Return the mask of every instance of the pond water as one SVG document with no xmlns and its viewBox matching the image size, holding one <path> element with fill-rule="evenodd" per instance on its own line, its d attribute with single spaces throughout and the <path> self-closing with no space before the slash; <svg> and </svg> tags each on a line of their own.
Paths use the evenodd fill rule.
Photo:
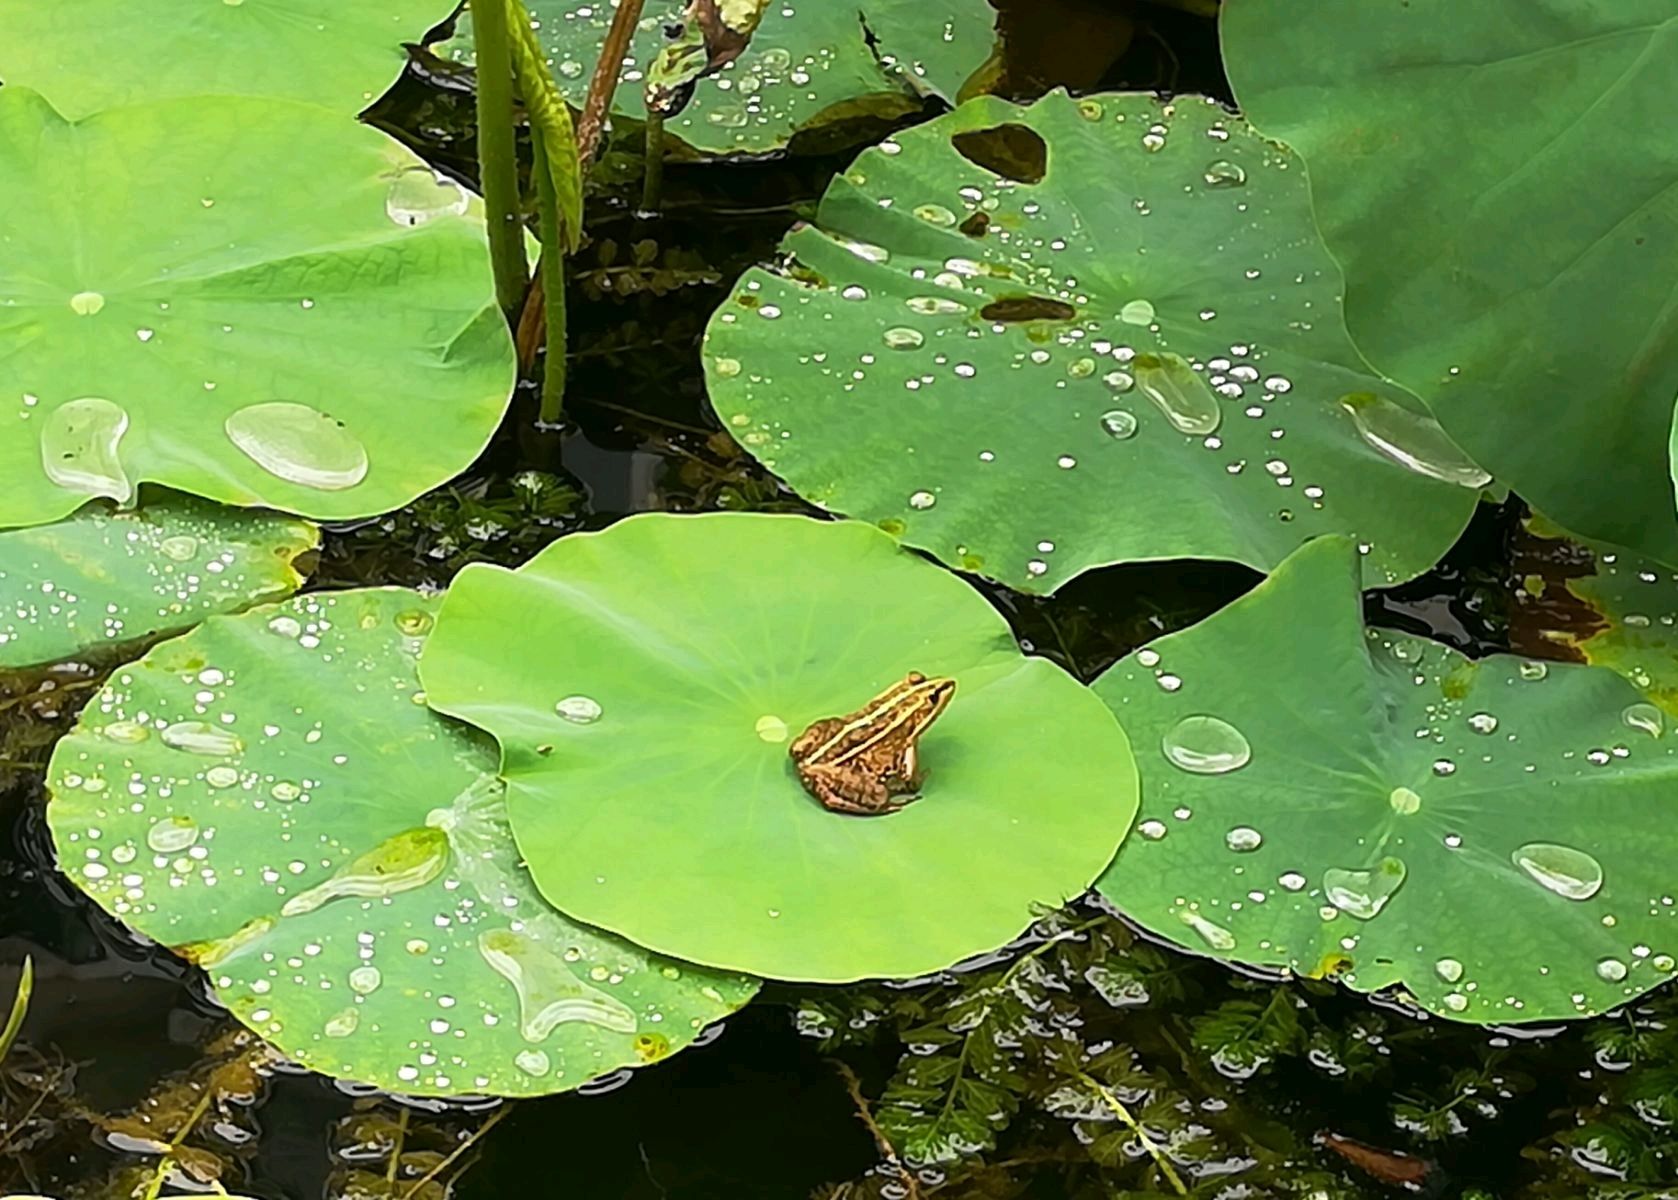
<svg viewBox="0 0 1678 1200">
<path fill-rule="evenodd" d="M 8 792 L 0 800 L 0 986 L 9 996 L 25 953 L 34 957 L 36 987 L 22 1043 L 0 1070 L 0 1191 L 123 1197 L 153 1180 L 159 1143 L 182 1142 L 168 1181 L 180 1191 L 228 1191 L 280 1200 L 351 1196 L 498 1197 L 517 1192 L 621 1199 L 1165 1196 L 1175 1189 L 1147 1145 L 1161 1149 L 1190 1195 L 1213 1197 L 1370 1197 L 1388 1195 L 1639 1198 L 1676 1195 L 1678 1006 L 1667 988 L 1610 1017 L 1553 1028 L 1460 1027 L 1322 983 L 1259 978 L 1158 945 L 1090 901 L 1049 917 L 1008 950 L 927 981 L 834 988 L 771 986 L 713 1038 L 652 1069 L 590 1090 L 521 1104 L 409 1102 L 324 1079 L 267 1059 L 180 960 L 124 931 L 54 870 L 34 764 L 99 677 L 98 665 L 8 681 L 0 702 Z M 565 429 L 538 429 L 528 387 L 490 449 L 458 482 L 390 517 L 329 529 L 310 587 L 387 583 L 441 586 L 467 561 L 521 562 L 554 537 L 640 511 L 809 510 L 724 436 L 704 403 L 696 337 L 742 268 L 767 256 L 848 155 L 820 154 L 727 170 L 671 167 L 664 216 L 637 218 L 624 198 L 592 209 L 570 301 L 573 364 Z M 976 582 L 1028 646 L 1087 681 L 1143 641 L 1191 623 L 1244 593 L 1259 577 L 1237 566 L 1197 562 L 1092 571 L 1047 601 Z M 1519 501 L 1484 506 L 1450 558 L 1419 581 L 1365 597 L 1370 622 L 1435 638 L 1473 654 L 1541 645 L 1536 629 L 1582 619 L 1579 613 L 1516 605 L 1513 580 L 1567 552 L 1521 534 Z M 450 170 L 468 166 L 464 98 L 450 83 L 413 72 L 373 115 Z M 1105 82 L 1110 87 L 1163 83 L 1222 93 L 1206 28 L 1169 11 Z M 915 1167 L 885 1160 L 878 1139 L 887 1126 L 951 1161 Z M 1095 1062 L 1123 1081 L 1094 1106 L 1075 1083 Z M 968 1081 L 912 1120 L 917 1087 Z"/>
</svg>

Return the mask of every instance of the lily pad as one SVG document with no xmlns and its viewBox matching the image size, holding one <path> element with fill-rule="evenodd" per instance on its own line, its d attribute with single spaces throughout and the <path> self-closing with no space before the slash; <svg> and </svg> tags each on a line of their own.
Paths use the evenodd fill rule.
<svg viewBox="0 0 1678 1200">
<path fill-rule="evenodd" d="M 490 731 L 500 743 L 513 831 L 540 891 L 561 910 L 669 955 L 779 978 L 830 981 L 922 974 L 1002 944 L 1027 925 L 1037 909 L 1079 895 L 1108 862 L 1136 807 L 1133 766 L 1125 737 L 1101 703 L 1049 661 L 1022 656 L 1002 618 L 964 582 L 902 551 L 889 536 L 865 525 L 752 514 L 644 515 L 554 543 L 518 572 L 472 565 L 452 585 L 420 669 L 430 704 Z M 912 671 L 955 678 L 955 698 L 919 743 L 926 779 L 921 797 L 889 815 L 857 816 L 828 811 L 803 791 L 788 745 L 817 719 L 850 713 Z"/>
<path fill-rule="evenodd" d="M 360 111 L 387 88 L 408 61 L 402 43 L 417 40 L 451 13 L 453 0 L 221 0 L 157 0 L 141 5 L 122 0 L 0 0 L 0 82 L 44 92 L 62 114 L 74 117 L 139 102 L 179 96 L 230 95 L 273 97 L 319 104 L 348 115 Z"/>
<path fill-rule="evenodd" d="M 60 862 L 73 881 L 129 926 L 203 965 L 219 996 L 244 1023 L 310 1068 L 407 1093 L 531 1095 L 566 1090 L 605 1072 L 656 1060 L 692 1042 L 702 1029 L 749 1000 L 756 981 L 660 958 L 557 914 L 537 897 L 509 836 L 492 748 L 476 734 L 426 709 L 413 668 L 438 602 L 405 588 L 314 594 L 208 623 L 122 669 L 87 707 L 48 765 L 48 816 Z"/>
<path fill-rule="evenodd" d="M 1330 531 L 1357 534 L 1373 581 L 1404 579 L 1432 565 L 1462 529 L 1488 477 L 1453 448 L 1413 400 L 1368 375 L 1340 324 L 1338 270 L 1316 236 L 1301 164 L 1209 101 L 1110 95 L 1074 100 L 1057 92 L 1025 109 L 987 96 L 866 152 L 827 191 L 815 227 L 798 228 L 783 243 L 789 266 L 750 272 L 709 323 L 704 361 L 712 403 L 730 433 L 809 501 L 876 522 L 948 563 L 1033 591 L 1049 591 L 1096 564 L 1177 557 L 1228 559 L 1269 570 L 1305 539 Z"/>
<path fill-rule="evenodd" d="M 784 148 L 796 132 L 835 120 L 870 115 L 892 118 L 914 109 L 922 92 L 953 101 L 961 87 L 986 61 L 995 45 L 995 13 L 986 0 L 859 0 L 851 4 L 824 0 L 787 0 L 768 5 L 746 51 L 714 76 L 698 81 L 692 102 L 664 128 L 703 155 L 758 155 Z M 615 7 L 597 0 L 526 0 L 553 73 L 568 102 L 580 108 Z M 664 27 L 680 19 L 682 4 L 654 1 L 642 15 L 614 97 L 614 113 L 636 120 L 645 119 L 645 72 L 665 42 Z M 469 12 L 441 51 L 463 62 L 473 60 Z"/>
<path fill-rule="evenodd" d="M 514 375 L 512 343 L 494 301 L 483 228 L 458 185 L 443 185 L 410 152 L 378 132 L 317 107 L 229 97 L 174 100 L 102 113 L 79 123 L 66 122 L 36 93 L 9 85 L 0 91 L 0 188 L 9 198 L 0 240 L 0 354 L 7 366 L 9 416 L 0 443 L 0 526 L 40 524 L 66 515 L 94 495 L 126 501 L 143 481 L 222 501 L 336 519 L 370 515 L 398 507 L 463 469 L 486 443 L 507 404 Z"/>
<path fill-rule="evenodd" d="M 1496 656 L 1474 661 L 1440 645 L 1361 625 L 1355 550 L 1345 538 L 1324 538 L 1303 548 L 1254 591 L 1197 626 L 1155 642 L 1114 667 L 1093 685 L 1138 741 L 1145 800 L 1136 830 L 1098 886 L 1134 920 L 1187 947 L 1237 961 L 1338 977 L 1361 992 L 1401 985 L 1431 1012 L 1475 1023 L 1557 1019 L 1602 1013 L 1672 978 L 1678 953 L 1678 890 L 1671 867 L 1678 850 L 1678 742 L 1638 723 L 1648 706 L 1634 688 L 1607 669 Z"/>
<path fill-rule="evenodd" d="M 1354 340 L 1377 368 L 1415 390 L 1467 451 L 1535 506 L 1569 529 L 1678 563 L 1678 527 L 1670 497 L 1665 449 L 1678 382 L 1678 315 L 1671 302 L 1672 229 L 1678 222 L 1678 147 L 1658 119 L 1678 90 L 1678 14 L 1670 0 L 1554 5 L 1539 15 L 1527 0 L 1426 0 L 1373 4 L 1349 0 L 1313 5 L 1307 21 L 1292 0 L 1237 0 L 1223 9 L 1222 33 L 1227 71 L 1243 109 L 1264 133 L 1287 142 L 1306 159 L 1322 234 L 1347 272 L 1346 315 Z"/>
<path fill-rule="evenodd" d="M 309 523 L 271 513 L 233 510 L 185 498 L 167 498 L 132 512 L 115 512 L 106 504 L 89 505 L 68 519 L 51 525 L 0 532 L 0 669 L 51 663 L 98 648 L 124 645 L 189 628 L 209 615 L 234 611 L 291 594 L 304 582 L 294 560 L 318 545 L 319 532 Z"/>
</svg>

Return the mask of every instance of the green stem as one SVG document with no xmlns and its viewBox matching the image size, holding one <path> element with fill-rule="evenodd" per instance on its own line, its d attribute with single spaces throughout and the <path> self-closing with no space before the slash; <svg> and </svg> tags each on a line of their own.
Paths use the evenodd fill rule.
<svg viewBox="0 0 1678 1200">
<path fill-rule="evenodd" d="M 529 274 L 523 243 L 524 229 L 520 204 L 513 109 L 512 67 L 507 9 L 501 0 L 479 0 L 472 5 L 477 78 L 477 139 L 481 187 L 487 210 L 488 234 L 497 298 L 504 311 L 512 312 L 521 304 Z"/>
<path fill-rule="evenodd" d="M 4 1028 L 0 1030 L 0 1061 L 4 1059 L 9 1052 L 25 1020 L 32 996 L 34 975 L 32 957 L 26 955 L 23 964 L 16 993 Z"/>
<path fill-rule="evenodd" d="M 662 182 L 664 159 L 664 123 L 662 117 L 649 111 L 645 120 L 644 167 L 643 190 L 640 207 L 642 214 L 652 214 L 658 211 L 662 202 Z"/>
<path fill-rule="evenodd" d="M 535 161 L 537 178 L 539 233 L 544 249 L 537 263 L 545 295 L 544 317 L 546 346 L 539 420 L 545 425 L 555 425 L 562 419 L 566 372 L 567 330 L 565 271 L 566 256 L 560 227 L 559 204 L 543 143 L 537 140 Z"/>
</svg>

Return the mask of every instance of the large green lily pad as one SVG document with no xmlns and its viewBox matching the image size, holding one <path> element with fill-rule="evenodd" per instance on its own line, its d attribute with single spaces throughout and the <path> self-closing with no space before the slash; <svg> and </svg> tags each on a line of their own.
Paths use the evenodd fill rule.
<svg viewBox="0 0 1678 1200">
<path fill-rule="evenodd" d="M 1243 962 L 1339 976 L 1362 992 L 1400 985 L 1434 1013 L 1477 1022 L 1554 1019 L 1601 1013 L 1673 977 L 1678 949 L 1678 890 L 1670 864 L 1678 853 L 1678 743 L 1662 734 L 1657 712 L 1621 677 L 1599 668 L 1495 656 L 1474 662 L 1444 646 L 1362 626 L 1354 548 L 1343 538 L 1325 538 L 1304 547 L 1259 588 L 1197 626 L 1160 640 L 1117 665 L 1093 685 L 1138 741 L 1145 800 L 1136 831 L 1100 883 L 1101 890 L 1144 926 L 1190 948 Z"/>
<path fill-rule="evenodd" d="M 1055 93 L 1026 108 L 983 97 L 866 152 L 827 191 L 815 227 L 798 228 L 783 244 L 790 266 L 750 272 L 709 323 L 704 359 L 712 403 L 733 436 L 810 501 L 878 523 L 943 560 L 1028 590 L 1049 591 L 1095 564 L 1179 557 L 1230 559 L 1268 570 L 1304 540 L 1327 531 L 1357 534 L 1376 582 L 1412 576 L 1434 563 L 1465 524 L 1486 475 L 1461 457 L 1413 401 L 1365 372 L 1340 323 L 1340 275 L 1316 236 L 1301 164 L 1210 102 L 1109 94 L 1077 101 Z"/>
<path fill-rule="evenodd" d="M 964 582 L 908 554 L 872 527 L 787 516 L 715 514 L 689 517 L 646 515 L 554 543 L 518 572 L 472 565 L 454 580 L 420 668 L 430 704 L 488 730 L 499 740 L 514 834 L 542 893 L 563 911 L 667 954 L 779 978 L 831 981 L 919 974 L 996 947 L 1024 929 L 1037 909 L 1079 895 L 1108 862 L 1135 809 L 1133 766 L 1124 734 L 1092 695 L 1047 660 L 1022 657 L 1002 618 Z M 954 700 L 920 742 L 926 780 L 921 798 L 889 816 L 856 816 L 826 811 L 801 788 L 788 753 L 790 741 L 817 719 L 850 713 L 913 670 L 958 681 Z"/>
<path fill-rule="evenodd" d="M 923 91 L 952 101 L 965 82 L 985 63 L 995 44 L 995 13 L 986 0 L 859 0 L 850 4 L 827 0 L 778 0 L 768 5 L 745 53 L 712 77 L 698 81 L 692 102 L 665 130 L 704 155 L 757 155 L 784 148 L 796 132 L 839 119 L 869 115 L 894 118 L 915 107 Z M 553 73 L 568 102 L 580 108 L 615 7 L 600 0 L 526 0 Z M 642 15 L 614 97 L 614 113 L 636 120 L 645 119 L 645 72 L 665 42 L 664 27 L 680 19 L 682 4 L 653 0 Z M 469 13 L 442 51 L 464 62 L 473 59 Z"/>
<path fill-rule="evenodd" d="M 0 526 L 39 524 L 66 515 L 94 495 L 126 500 L 140 482 L 155 482 L 224 502 L 333 518 L 363 516 L 396 508 L 463 469 L 485 444 L 506 406 L 515 372 L 511 341 L 494 300 L 481 220 L 467 213 L 468 197 L 386 136 L 318 107 L 238 98 L 192 98 L 114 110 L 70 124 L 33 92 L 9 85 L 0 91 L 0 187 L 8 213 L 0 235 L 0 351 L 11 410 L 0 438 Z"/>
<path fill-rule="evenodd" d="M 1678 147 L 1660 118 L 1678 92 L 1678 11 L 1670 0 L 1495 0 L 1334 0 L 1312 5 L 1307 19 L 1293 0 L 1231 0 L 1223 9 L 1222 30 L 1227 71 L 1243 108 L 1262 131 L 1293 146 L 1306 159 L 1322 233 L 1347 272 L 1346 315 L 1354 338 L 1376 367 L 1417 391 L 1466 450 L 1542 511 L 1569 529 L 1678 563 L 1678 535 L 1666 465 L 1666 445 L 1678 383 L 1678 310 L 1671 301 L 1671 271 L 1678 225 Z"/>
<path fill-rule="evenodd" d="M 690 1043 L 702 1028 L 747 1002 L 756 982 L 657 957 L 558 915 L 537 897 L 508 834 L 493 751 L 481 737 L 427 710 L 413 668 L 438 602 L 405 588 L 310 595 L 207 623 L 119 672 L 86 709 L 49 764 L 47 811 L 61 866 L 80 887 L 131 927 L 202 964 L 221 999 L 249 1026 L 310 1068 L 408 1093 L 529 1095 L 566 1090 L 604 1072 L 654 1061 Z"/>
<path fill-rule="evenodd" d="M 67 116 L 81 116 L 108 108 L 175 96 L 234 95 L 289 99 L 327 106 L 347 116 L 361 110 L 387 88 L 407 62 L 403 42 L 416 41 L 451 12 L 453 0 L 150 0 L 142 5 L 122 0 L 0 0 L 0 82 L 42 91 Z"/>
<path fill-rule="evenodd" d="M 133 512 L 116 512 L 108 504 L 91 504 L 66 520 L 45 526 L 0 532 L 0 669 L 51 663 L 87 651 L 128 644 L 185 629 L 212 614 L 234 611 L 293 593 L 304 581 L 294 564 L 297 556 L 318 546 L 319 532 L 307 522 L 271 513 L 230 509 L 185 498 L 158 499 Z"/>
</svg>

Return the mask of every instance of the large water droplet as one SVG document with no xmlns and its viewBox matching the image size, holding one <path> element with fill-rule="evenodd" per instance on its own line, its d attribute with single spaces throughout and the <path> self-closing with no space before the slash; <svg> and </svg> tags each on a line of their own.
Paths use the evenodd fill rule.
<svg viewBox="0 0 1678 1200">
<path fill-rule="evenodd" d="M 118 720 L 104 726 L 97 732 L 108 740 L 124 744 L 137 744 L 149 739 L 151 730 L 145 725 L 136 721 Z"/>
<path fill-rule="evenodd" d="M 520 1032 L 526 1041 L 542 1043 L 557 1026 L 568 1021 L 583 1021 L 621 1032 L 633 1032 L 637 1026 L 634 1012 L 620 1000 L 578 979 L 558 956 L 531 936 L 509 929 L 490 929 L 479 934 L 478 947 L 488 965 L 513 985 L 520 1005 Z"/>
<path fill-rule="evenodd" d="M 1233 851 L 1244 853 L 1256 850 L 1263 842 L 1262 834 L 1256 829 L 1246 826 L 1237 826 L 1228 831 L 1225 837 L 1226 846 Z"/>
<path fill-rule="evenodd" d="M 386 201 L 386 213 L 392 221 L 401 226 L 419 226 L 440 217 L 464 215 L 469 208 L 469 196 L 458 184 L 427 167 L 415 165 L 404 169 L 391 184 Z"/>
<path fill-rule="evenodd" d="M 151 825 L 146 834 L 146 845 L 159 854 L 171 854 L 186 850 L 198 841 L 201 832 L 195 820 L 187 816 L 171 816 L 158 821 Z"/>
<path fill-rule="evenodd" d="M 1207 166 L 1202 177 L 1209 187 L 1222 188 L 1241 187 L 1246 181 L 1246 172 L 1238 165 L 1226 160 L 1215 160 Z"/>
<path fill-rule="evenodd" d="M 1219 718 L 1201 713 L 1182 718 L 1162 738 L 1162 752 L 1173 765 L 1195 774 L 1224 774 L 1245 766 L 1251 760 L 1251 747 L 1244 735 L 1234 726 Z"/>
<path fill-rule="evenodd" d="M 955 224 L 957 219 L 954 213 L 946 207 L 936 204 L 923 204 L 913 209 L 914 215 L 925 221 L 938 226 L 950 226 Z"/>
<path fill-rule="evenodd" d="M 1464 966 L 1460 961 L 1453 958 L 1446 957 L 1435 961 L 1435 972 L 1442 981 L 1454 985 L 1462 979 L 1464 972 Z"/>
<path fill-rule="evenodd" d="M 1137 355 L 1132 362 L 1132 373 L 1138 386 L 1156 405 L 1177 432 L 1197 436 L 1214 433 L 1221 423 L 1222 413 L 1216 398 L 1201 377 L 1183 357 L 1170 353 Z"/>
<path fill-rule="evenodd" d="M 1512 851 L 1512 861 L 1547 890 L 1571 900 L 1580 901 L 1589 899 L 1599 891 L 1604 879 L 1603 869 L 1599 861 L 1586 852 L 1564 845 L 1532 841 Z"/>
<path fill-rule="evenodd" d="M 1136 299 L 1126 303 L 1119 312 L 1120 320 L 1126 323 L 1146 327 L 1154 321 L 1156 314 L 1154 306 L 1147 299 Z"/>
<path fill-rule="evenodd" d="M 936 503 L 936 497 L 934 493 L 924 490 L 913 492 L 908 498 L 908 503 L 911 508 L 918 510 L 923 510 L 931 509 Z"/>
<path fill-rule="evenodd" d="M 590 724 L 599 719 L 603 711 L 600 703 L 587 695 L 570 695 L 558 701 L 555 706 L 557 714 L 566 720 L 578 724 Z"/>
<path fill-rule="evenodd" d="M 348 1037 L 356 1031 L 359 1023 L 359 1015 L 356 1009 L 352 1007 L 340 1011 L 327 1019 L 323 1024 L 322 1031 L 325 1036 L 333 1038 Z"/>
<path fill-rule="evenodd" d="M 1179 919 L 1195 931 L 1210 948 L 1223 952 L 1233 950 L 1237 944 L 1235 936 L 1231 931 L 1205 917 L 1196 910 L 1186 909 L 1178 913 Z"/>
<path fill-rule="evenodd" d="M 537 1078 L 545 1076 L 551 1071 L 551 1060 L 547 1053 L 539 1049 L 530 1048 L 521 1051 L 514 1056 L 514 1064 L 522 1071 Z"/>
<path fill-rule="evenodd" d="M 244 748 L 242 740 L 232 731 L 200 721 L 174 722 L 161 731 L 159 740 L 172 748 L 210 757 L 226 757 L 240 754 Z"/>
<path fill-rule="evenodd" d="M 1393 461 L 1411 470 L 1434 479 L 1464 487 L 1478 489 L 1490 482 L 1492 476 L 1472 461 L 1431 417 L 1410 411 L 1387 398 L 1373 393 L 1353 393 L 1341 397 L 1341 405 L 1351 416 L 1360 435 L 1366 443 Z"/>
<path fill-rule="evenodd" d="M 343 423 L 305 404 L 274 400 L 247 406 L 229 415 L 224 422 L 225 432 L 234 445 L 270 474 L 291 483 L 327 491 L 349 489 L 364 480 L 370 466 L 365 446 Z"/>
<path fill-rule="evenodd" d="M 1596 965 L 1596 973 L 1604 980 L 1610 982 L 1620 982 L 1628 976 L 1628 969 L 1625 963 L 1618 959 L 1611 957 L 1600 960 Z"/>
<path fill-rule="evenodd" d="M 887 328 L 882 335 L 883 344 L 893 350 L 907 350 L 919 348 L 924 344 L 924 336 L 919 330 L 905 326 Z"/>
<path fill-rule="evenodd" d="M 134 491 L 119 458 L 119 447 L 130 421 L 124 408 L 101 397 L 83 397 L 63 404 L 49 414 L 40 431 L 40 449 L 43 471 L 54 484 L 79 494 L 108 497 L 126 505 Z"/>
<path fill-rule="evenodd" d="M 364 965 L 352 969 L 348 975 L 348 987 L 359 995 L 370 995 L 382 985 L 382 974 L 379 968 L 369 965 Z"/>
<path fill-rule="evenodd" d="M 1627 727 L 1647 733 L 1651 737 L 1660 737 L 1664 729 L 1664 715 L 1661 709 L 1652 704 L 1639 702 L 1629 705 L 1622 712 L 1622 721 Z"/>
<path fill-rule="evenodd" d="M 1136 433 L 1138 426 L 1137 418 L 1131 412 L 1121 409 L 1113 409 L 1101 414 L 1100 423 L 1104 432 L 1111 437 L 1118 440 L 1128 439 Z"/>
<path fill-rule="evenodd" d="M 447 864 L 449 851 L 446 833 L 440 828 L 423 827 L 400 832 L 339 869 L 330 879 L 289 899 L 281 908 L 282 916 L 293 916 L 313 911 L 339 897 L 381 898 L 413 890 L 437 878 Z"/>
<path fill-rule="evenodd" d="M 1401 859 L 1389 856 L 1381 860 L 1375 868 L 1366 870 L 1329 869 L 1324 872 L 1323 881 L 1324 895 L 1334 907 L 1358 919 L 1367 920 L 1376 916 L 1402 885 L 1407 875 L 1407 868 Z"/>
</svg>

